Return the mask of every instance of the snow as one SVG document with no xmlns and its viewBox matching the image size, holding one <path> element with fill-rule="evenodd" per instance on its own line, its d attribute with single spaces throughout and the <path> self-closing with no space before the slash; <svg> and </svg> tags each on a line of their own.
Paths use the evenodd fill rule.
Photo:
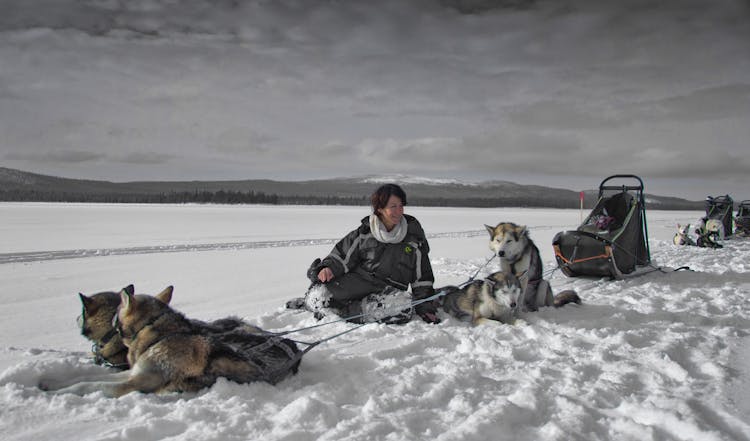
<svg viewBox="0 0 750 441">
<path fill-rule="evenodd" d="M 396 174 L 394 175 L 372 176 L 362 179 L 363 182 L 374 183 L 383 183 L 398 182 L 401 184 L 412 184 L 435 185 L 443 185 L 450 184 L 458 186 L 470 186 L 475 187 L 481 184 L 479 184 L 455 179 L 446 179 L 419 177 L 421 176 L 403 175 Z"/>
<path fill-rule="evenodd" d="M 750 313 L 749 240 L 731 239 L 719 250 L 675 246 L 670 242 L 677 223 L 696 222 L 701 212 L 652 210 L 647 213 L 653 260 L 666 270 L 620 281 L 567 278 L 558 270 L 549 277 L 554 290 L 576 289 L 585 303 L 527 314 L 519 324 L 475 327 L 448 317 L 438 326 L 415 321 L 403 326 L 371 324 L 315 347 L 304 358 L 298 374 L 274 386 L 262 383 L 236 384 L 223 380 L 198 393 L 158 395 L 130 394 L 114 400 L 97 393 L 85 396 L 51 395 L 35 387 L 41 378 L 65 379 L 106 370 L 88 359 L 89 344 L 75 327 L 80 304 L 76 294 L 118 289 L 133 282 L 138 293 L 156 293 L 168 285 L 176 286 L 172 306 L 192 318 L 209 320 L 235 314 L 268 330 L 285 331 L 319 324 L 309 313 L 284 310 L 283 303 L 308 288 L 304 273 L 312 259 L 322 256 L 369 211 L 364 207 L 58 204 L 0 203 L 0 380 L 0 438 L 4 440 L 386 440 L 644 440 L 750 440 Z M 528 225 L 548 271 L 555 267 L 550 240 L 559 231 L 575 228 L 582 216 L 578 210 L 429 208 L 408 206 L 407 212 L 418 217 L 429 236 L 437 286 L 461 283 L 478 271 L 482 276 L 496 267 L 481 268 L 490 256 L 484 224 L 510 221 Z M 298 340 L 316 341 L 355 326 L 337 323 L 297 333 Z M 687 265 L 692 271 L 669 271 Z"/>
</svg>

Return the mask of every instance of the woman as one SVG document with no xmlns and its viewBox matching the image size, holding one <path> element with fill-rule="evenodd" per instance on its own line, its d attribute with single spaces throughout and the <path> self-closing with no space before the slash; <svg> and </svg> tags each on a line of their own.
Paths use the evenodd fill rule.
<svg viewBox="0 0 750 441">
<path fill-rule="evenodd" d="M 362 219 L 361 225 L 339 241 L 328 256 L 321 260 L 317 258 L 308 271 L 308 276 L 313 283 L 304 300 L 296 299 L 286 305 L 291 308 L 302 307 L 315 311 L 327 306 L 336 309 L 345 317 L 370 313 L 372 308 L 388 304 L 391 299 L 407 294 L 409 311 L 396 312 L 397 317 L 378 321 L 393 323 L 403 323 L 411 319 L 411 298 L 417 300 L 432 296 L 434 278 L 428 254 L 429 246 L 424 232 L 417 219 L 403 213 L 407 195 L 397 184 L 384 184 L 371 195 L 372 214 Z M 439 323 L 435 302 L 430 301 L 415 305 L 415 312 L 426 322 Z M 411 297 L 406 292 L 411 285 Z M 318 289 L 321 284 L 325 289 Z"/>
</svg>

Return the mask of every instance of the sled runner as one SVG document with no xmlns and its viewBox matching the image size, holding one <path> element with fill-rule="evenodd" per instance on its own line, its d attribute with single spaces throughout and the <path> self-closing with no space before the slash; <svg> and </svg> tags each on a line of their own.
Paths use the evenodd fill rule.
<svg viewBox="0 0 750 441">
<path fill-rule="evenodd" d="M 634 272 L 639 268 L 651 262 L 646 219 L 642 179 L 634 175 L 613 175 L 603 180 L 599 187 L 598 201 L 595 207 L 576 230 L 560 232 L 553 238 L 553 246 L 559 267 L 568 277 L 587 276 L 607 276 L 618 279 Z M 638 185 L 612 185 L 609 181 L 616 180 L 636 181 Z"/>
</svg>

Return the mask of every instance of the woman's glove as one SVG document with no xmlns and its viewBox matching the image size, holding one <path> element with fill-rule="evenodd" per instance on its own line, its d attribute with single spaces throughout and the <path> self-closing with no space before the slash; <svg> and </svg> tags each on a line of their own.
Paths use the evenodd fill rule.
<svg viewBox="0 0 750 441">
<path fill-rule="evenodd" d="M 316 258 L 312 263 L 308 269 L 306 274 L 308 279 L 313 283 L 319 283 L 318 275 L 320 271 L 324 267 L 321 263 L 321 258 Z"/>
</svg>

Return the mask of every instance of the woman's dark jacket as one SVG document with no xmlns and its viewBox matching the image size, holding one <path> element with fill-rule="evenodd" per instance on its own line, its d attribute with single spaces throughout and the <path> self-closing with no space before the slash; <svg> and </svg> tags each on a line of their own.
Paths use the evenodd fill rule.
<svg viewBox="0 0 750 441">
<path fill-rule="evenodd" d="M 380 243 L 371 233 L 369 216 L 365 217 L 358 228 L 352 231 L 339 241 L 329 255 L 320 263 L 320 267 L 330 267 L 335 278 L 350 272 L 355 272 L 367 279 L 375 279 L 404 291 L 411 285 L 413 298 L 422 299 L 433 294 L 434 277 L 429 258 L 429 246 L 424 231 L 415 217 L 404 215 L 407 222 L 407 234 L 400 243 Z"/>
</svg>

